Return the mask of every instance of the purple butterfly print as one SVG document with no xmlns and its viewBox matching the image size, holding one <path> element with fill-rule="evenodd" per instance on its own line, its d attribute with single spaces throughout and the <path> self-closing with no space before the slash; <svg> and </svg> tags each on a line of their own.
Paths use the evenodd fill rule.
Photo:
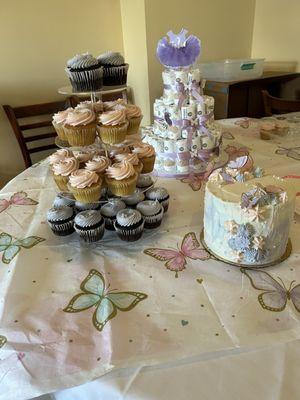
<svg viewBox="0 0 300 400">
<path fill-rule="evenodd" d="M 39 203 L 38 202 L 28 197 L 27 193 L 26 193 L 22 191 L 21 192 L 17 192 L 12 195 L 9 200 L 5 199 L 0 199 L 0 213 L 4 211 L 10 207 L 10 206 L 17 205 L 36 205 Z"/>
<path fill-rule="evenodd" d="M 245 166 L 248 161 L 248 155 L 244 155 L 244 156 L 239 157 L 234 160 L 230 160 L 228 164 L 228 168 L 235 169 L 240 169 L 244 166 Z"/>
</svg>

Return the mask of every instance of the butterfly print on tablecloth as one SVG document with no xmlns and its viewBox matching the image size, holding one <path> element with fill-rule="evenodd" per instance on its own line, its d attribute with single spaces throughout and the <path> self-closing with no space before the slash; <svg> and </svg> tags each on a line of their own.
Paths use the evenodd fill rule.
<svg viewBox="0 0 300 400">
<path fill-rule="evenodd" d="M 39 203 L 38 202 L 28 197 L 27 193 L 22 191 L 21 192 L 17 192 L 12 195 L 9 200 L 5 199 L 0 199 L 0 213 L 4 211 L 10 207 L 10 206 L 27 205 L 36 205 Z"/>
<path fill-rule="evenodd" d="M 235 139 L 234 135 L 230 132 L 228 131 L 224 131 L 222 134 L 222 139 L 233 140 Z"/>
<path fill-rule="evenodd" d="M 70 301 L 63 311 L 70 313 L 77 313 L 94 307 L 94 311 L 92 319 L 93 324 L 98 331 L 102 331 L 107 322 L 116 316 L 118 311 L 130 311 L 140 302 L 144 300 L 148 297 L 146 294 L 140 292 L 128 291 L 121 292 L 111 291 L 108 290 L 109 286 L 107 288 L 103 276 L 99 271 L 92 269 L 80 285 L 81 293 L 75 295 Z"/>
<path fill-rule="evenodd" d="M 234 124 L 241 127 L 245 129 L 248 129 L 250 125 L 251 120 L 247 118 L 242 118 L 244 119 L 240 119 L 234 122 Z"/>
<path fill-rule="evenodd" d="M 175 271 L 175 277 L 178 278 L 178 272 L 184 270 L 186 267 L 187 262 L 187 258 L 194 260 L 207 260 L 210 258 L 210 254 L 205 250 L 200 248 L 200 245 L 198 241 L 194 232 L 190 232 L 185 235 L 182 241 L 180 250 L 172 249 L 150 248 L 144 250 L 144 253 L 156 259 L 156 260 L 165 262 L 165 267 L 171 271 Z"/>
<path fill-rule="evenodd" d="M 282 155 L 286 155 L 286 156 L 295 160 L 300 160 L 300 147 L 294 147 L 290 148 L 278 147 L 278 149 L 274 152 L 277 154 Z"/>
<path fill-rule="evenodd" d="M 0 348 L 1 348 L 6 344 L 7 340 L 7 338 L 5 336 L 1 335 L 0 336 Z"/>
<path fill-rule="evenodd" d="M 279 282 L 272 277 L 269 273 L 256 269 L 250 269 L 242 268 L 241 271 L 248 277 L 253 288 L 262 291 L 258 296 L 258 300 L 260 304 L 264 309 L 275 312 L 279 312 L 284 310 L 286 306 L 288 300 L 291 300 L 296 310 L 300 313 L 300 284 L 294 285 L 295 281 L 291 282 L 288 288 L 285 285 L 282 280 L 278 277 Z"/>
<path fill-rule="evenodd" d="M 2 257 L 2 263 L 9 264 L 13 259 L 20 251 L 22 248 L 29 249 L 41 242 L 46 240 L 45 239 L 37 236 L 31 236 L 21 239 L 14 238 L 10 235 L 4 232 L 0 233 L 0 252 L 3 252 Z"/>
</svg>

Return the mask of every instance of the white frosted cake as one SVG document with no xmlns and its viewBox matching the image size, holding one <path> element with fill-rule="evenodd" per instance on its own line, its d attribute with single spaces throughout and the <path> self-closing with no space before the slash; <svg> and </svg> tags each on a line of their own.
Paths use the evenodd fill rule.
<svg viewBox="0 0 300 400">
<path fill-rule="evenodd" d="M 260 265 L 272 263 L 278 261 L 285 253 L 288 241 L 291 222 L 293 217 L 295 202 L 295 195 L 292 185 L 285 180 L 272 176 L 251 179 L 245 182 L 236 182 L 229 184 L 212 180 L 207 183 L 205 192 L 204 227 L 204 239 L 207 246 L 215 255 L 227 261 L 247 265 Z"/>
<path fill-rule="evenodd" d="M 157 157 L 155 167 L 160 174 L 173 175 L 183 175 L 193 172 L 204 172 L 207 165 L 214 155 L 218 155 L 221 138 L 221 129 L 214 121 L 214 97 L 202 95 L 205 82 L 201 80 L 201 71 L 193 65 L 200 52 L 200 40 L 194 36 L 185 37 L 186 31 L 182 30 L 177 36 L 168 31 L 169 41 L 165 37 L 158 43 L 157 54 L 160 61 L 167 68 L 162 72 L 163 86 L 163 96 L 154 102 L 154 125 L 143 128 L 144 141 L 152 145 L 155 149 Z"/>
</svg>

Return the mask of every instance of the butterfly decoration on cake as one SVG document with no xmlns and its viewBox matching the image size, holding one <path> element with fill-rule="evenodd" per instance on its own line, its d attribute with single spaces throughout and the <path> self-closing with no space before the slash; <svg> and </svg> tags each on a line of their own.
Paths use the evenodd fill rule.
<svg viewBox="0 0 300 400">
<path fill-rule="evenodd" d="M 275 152 L 276 154 L 281 155 L 286 155 L 286 156 L 295 160 L 300 160 L 300 147 L 284 148 L 286 147 L 279 147 Z"/>
<path fill-rule="evenodd" d="M 193 64 L 199 56 L 201 51 L 201 43 L 199 39 L 194 35 L 190 35 L 186 38 L 187 30 L 183 28 L 178 34 L 174 34 L 171 30 L 167 34 L 168 37 L 163 37 L 158 43 L 156 53 L 160 63 L 166 67 L 176 68 L 181 67 L 187 67 Z"/>
<path fill-rule="evenodd" d="M 150 248 L 144 250 L 144 253 L 156 259 L 156 260 L 165 262 L 165 267 L 169 270 L 175 272 L 175 277 L 178 278 L 178 272 L 183 271 L 186 267 L 187 259 L 198 260 L 204 261 L 210 259 L 210 254 L 205 250 L 200 248 L 200 245 L 198 241 L 194 232 L 188 232 L 184 237 L 182 241 L 180 249 L 172 249 Z"/>
<path fill-rule="evenodd" d="M 0 213 L 6 210 L 11 206 L 26 205 L 36 205 L 39 203 L 38 202 L 28 197 L 27 193 L 22 191 L 14 193 L 9 200 L 5 199 L 0 199 Z"/>
<path fill-rule="evenodd" d="M 272 277 L 269 273 L 256 269 L 248 269 L 242 268 L 241 271 L 243 273 L 248 277 L 253 288 L 262 291 L 258 296 L 258 300 L 261 306 L 265 309 L 270 311 L 277 312 L 283 311 L 286 307 L 288 299 L 292 302 L 296 310 L 300 313 L 300 284 L 295 285 L 295 280 L 291 282 L 288 288 L 287 288 L 282 280 L 278 277 L 279 282 Z"/>
<path fill-rule="evenodd" d="M 212 162 L 208 164 L 207 169 L 204 174 L 200 174 L 190 173 L 189 176 L 181 179 L 179 180 L 183 183 L 186 183 L 191 187 L 193 191 L 198 191 L 201 189 L 203 182 L 207 181 L 207 180 L 214 169 L 214 165 L 216 165 Z"/>
<path fill-rule="evenodd" d="M 124 291 L 118 292 L 113 290 L 109 291 L 109 284 L 107 287 L 103 276 L 99 271 L 92 269 L 80 285 L 81 292 L 75 295 L 70 301 L 63 311 L 69 313 L 75 313 L 94 308 L 92 320 L 94 327 L 101 332 L 109 320 L 110 320 L 116 316 L 118 311 L 130 311 L 140 302 L 146 299 L 148 296 L 144 293 L 132 291 Z"/>
<path fill-rule="evenodd" d="M 2 263 L 9 264 L 20 251 L 22 248 L 29 249 L 41 242 L 46 240 L 45 239 L 37 236 L 30 236 L 26 238 L 22 239 L 15 239 L 10 235 L 4 232 L 0 233 L 0 252 L 2 252 Z"/>
</svg>

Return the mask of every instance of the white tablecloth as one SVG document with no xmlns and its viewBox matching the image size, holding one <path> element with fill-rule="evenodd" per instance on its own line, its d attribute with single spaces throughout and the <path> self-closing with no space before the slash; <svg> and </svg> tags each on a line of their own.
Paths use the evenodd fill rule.
<svg viewBox="0 0 300 400">
<path fill-rule="evenodd" d="M 45 215 L 55 196 L 55 189 L 46 161 L 29 169 L 10 182 L 1 192 L 2 208 L 7 207 L 0 214 L 0 249 L 2 256 L 0 275 L 0 335 L 0 399 L 24 399 L 55 391 L 56 399 L 192 399 L 196 398 L 211 399 L 295 399 L 299 391 L 298 377 L 300 328 L 299 313 L 289 299 L 283 311 L 275 313 L 261 307 L 257 297 L 262 291 L 254 288 L 246 275 L 237 268 L 212 259 L 193 260 L 186 257 L 186 268 L 177 275 L 165 267 L 163 263 L 144 253 L 148 248 L 176 249 L 188 233 L 192 232 L 198 240 L 202 228 L 203 206 L 203 189 L 193 191 L 190 184 L 175 180 L 160 180 L 157 184 L 166 187 L 170 193 L 170 208 L 159 230 L 146 232 L 140 241 L 129 245 L 117 239 L 114 233 L 107 233 L 99 244 L 88 245 L 81 242 L 75 234 L 64 238 L 53 236 L 45 220 Z M 262 166 L 266 172 L 281 176 L 300 175 L 300 161 L 295 158 L 297 144 L 288 142 L 283 137 L 273 141 L 260 141 L 255 124 L 240 119 L 222 121 L 226 131 L 223 147 L 227 152 L 237 151 L 241 147 L 247 147 L 256 164 Z M 84 278 L 103 275 L 108 291 L 124 292 L 133 291 L 139 301 L 128 311 L 117 310 L 116 314 L 99 332 L 93 322 L 94 306 L 76 313 L 66 312 L 66 307 L 74 297 L 85 291 Z M 278 266 L 266 269 L 272 281 L 281 278 L 287 288 L 293 280 L 300 284 L 299 255 L 300 218 L 296 213 L 291 232 L 293 251 L 289 259 Z M 38 204 L 17 205 L 13 193 L 25 191 L 29 200 L 25 202 Z M 199 189 L 198 182 L 193 182 L 194 189 Z M 257 272 L 257 282 L 263 277 Z M 287 151 L 276 154 L 284 147 Z"/>
</svg>

